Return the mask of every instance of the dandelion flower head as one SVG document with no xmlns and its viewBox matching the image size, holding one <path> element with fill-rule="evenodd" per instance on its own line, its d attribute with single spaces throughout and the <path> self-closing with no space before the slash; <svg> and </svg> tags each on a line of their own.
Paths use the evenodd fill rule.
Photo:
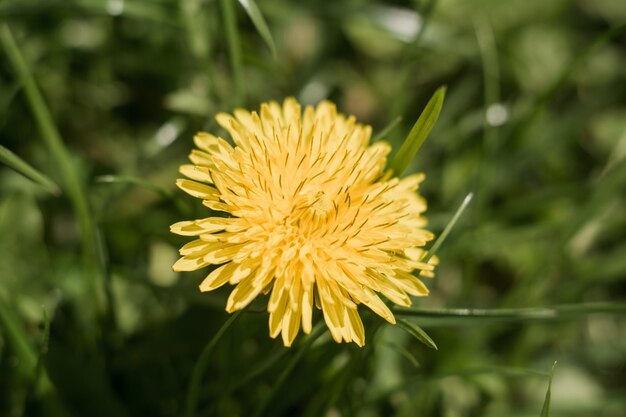
<svg viewBox="0 0 626 417">
<path fill-rule="evenodd" d="M 268 293 L 269 331 L 273 339 L 280 334 L 285 345 L 290 346 L 301 328 L 306 333 L 311 332 L 314 308 L 321 309 L 325 322 L 335 342 L 354 342 L 361 347 L 365 342 L 364 328 L 357 306 L 363 304 L 390 323 L 395 323 L 394 316 L 379 294 L 398 305 L 410 306 L 411 296 L 425 296 L 429 291 L 417 276 L 432 276 L 433 264 L 423 262 L 426 252 L 423 247 L 434 236 L 425 228 L 426 201 L 416 192 L 424 174 L 418 174 L 399 179 L 384 170 L 391 147 L 383 141 L 370 144 L 371 128 L 337 112 L 335 105 L 327 101 L 303 109 L 294 98 L 287 98 L 282 105 L 273 102 L 262 104 L 259 113 L 238 109 L 231 115 L 219 113 L 216 120 L 230 134 L 235 147 L 224 139 L 208 133 L 199 133 L 193 138 L 198 149 L 190 153 L 191 164 L 181 166 L 181 173 L 190 179 L 179 179 L 176 185 L 201 201 L 216 214 L 203 219 L 179 222 L 170 227 L 173 233 L 197 238 L 180 248 L 181 258 L 173 265 L 174 271 L 190 271 L 217 265 L 200 284 L 200 291 L 211 291 L 228 283 L 235 286 L 227 301 L 226 310 L 232 312 L 244 308 L 261 293 Z"/>
</svg>

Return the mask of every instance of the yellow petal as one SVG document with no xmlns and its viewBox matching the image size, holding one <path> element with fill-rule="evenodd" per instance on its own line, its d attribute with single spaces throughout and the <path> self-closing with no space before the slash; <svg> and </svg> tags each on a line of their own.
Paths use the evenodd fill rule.
<svg viewBox="0 0 626 417">
<path fill-rule="evenodd" d="M 311 287 L 310 289 L 303 291 L 302 296 L 302 328 L 304 333 L 309 334 L 312 329 L 312 318 L 313 296 L 313 291 Z"/>
<path fill-rule="evenodd" d="M 392 313 L 382 300 L 372 291 L 368 289 L 363 290 L 367 296 L 363 299 L 359 299 L 359 300 L 377 314 L 392 324 L 395 324 L 395 318 Z"/>
<path fill-rule="evenodd" d="M 290 347 L 298 332 L 299 333 L 301 312 L 300 308 L 295 309 L 295 310 L 288 308 L 283 319 L 282 328 L 282 335 L 283 343 L 286 347 Z"/>
<path fill-rule="evenodd" d="M 202 282 L 199 287 L 201 292 L 211 291 L 220 287 L 228 281 L 230 276 L 232 272 L 238 265 L 231 263 L 227 263 L 217 268 L 210 273 Z"/>
<path fill-rule="evenodd" d="M 211 184 L 213 183 L 210 172 L 209 168 L 197 165 L 185 164 L 187 165 L 182 165 L 179 169 L 180 173 L 193 180 Z"/>
<path fill-rule="evenodd" d="M 276 304 L 276 308 L 270 312 L 269 319 L 269 323 L 270 337 L 276 338 L 282 329 L 282 323 L 285 313 L 288 302 L 286 292 L 282 292 L 279 294 L 279 298 Z"/>
<path fill-rule="evenodd" d="M 194 271 L 210 265 L 210 263 L 205 261 L 202 256 L 193 256 L 187 255 L 189 256 L 184 256 L 179 259 L 172 267 L 173 270 L 177 272 L 188 271 Z"/>
<path fill-rule="evenodd" d="M 178 179 L 176 183 L 178 187 L 192 196 L 206 200 L 219 200 L 219 193 L 217 189 L 211 186 L 196 182 L 191 180 L 183 179 Z"/>
<path fill-rule="evenodd" d="M 174 224 L 170 226 L 170 231 L 173 233 L 186 236 L 192 236 L 199 235 L 203 233 L 207 233 L 205 229 L 197 225 L 195 221 L 183 221 Z"/>
<path fill-rule="evenodd" d="M 345 308 L 346 318 L 344 319 L 345 323 L 350 323 L 350 327 L 352 339 L 358 346 L 362 347 L 365 342 L 365 334 L 363 324 L 361 319 L 356 309 L 351 309 L 347 308 L 346 310 Z"/>
<path fill-rule="evenodd" d="M 227 301 L 226 311 L 231 312 L 245 308 L 265 287 L 270 282 L 273 277 L 273 271 L 262 271 L 252 274 L 240 282 L 231 293 Z"/>
<path fill-rule="evenodd" d="M 201 252 L 205 250 L 207 246 L 207 242 L 201 239 L 197 239 L 186 244 L 178 251 L 182 255 L 190 255 Z"/>
</svg>

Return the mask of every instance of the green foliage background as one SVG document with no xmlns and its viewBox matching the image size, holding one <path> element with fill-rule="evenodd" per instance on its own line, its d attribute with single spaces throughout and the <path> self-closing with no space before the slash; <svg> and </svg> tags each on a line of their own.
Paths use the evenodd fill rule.
<svg viewBox="0 0 626 417">
<path fill-rule="evenodd" d="M 626 332 L 624 296 L 626 292 L 626 32 L 626 6 L 622 0 L 429 0 L 417 2 L 363 0 L 311 1 L 265 0 L 257 4 L 270 32 L 253 23 L 242 4 L 233 0 L 0 0 L 0 144 L 60 186 L 40 185 L 5 165 L 0 166 L 0 416 L 325 416 L 540 416 L 553 361 L 558 361 L 552 386 L 550 416 L 626 416 Z M 219 341 L 215 334 L 228 318 L 223 310 L 228 289 L 201 295 L 196 288 L 205 272 L 177 274 L 170 269 L 184 240 L 168 233 L 170 223 L 207 215 L 198 202 L 174 188 L 178 166 L 185 161 L 197 130 L 219 131 L 212 115 L 241 106 L 254 109 L 263 101 L 293 96 L 308 104 L 328 98 L 378 131 L 402 117 L 385 136 L 397 150 L 432 93 L 443 83 L 449 87 L 439 122 L 409 169 L 428 173 L 423 191 L 429 202 L 430 230 L 441 232 L 468 191 L 476 196 L 438 253 L 442 261 L 428 297 L 416 301 L 417 311 L 397 313 L 425 329 L 440 349 L 433 351 L 398 327 L 385 326 L 366 312 L 367 347 L 334 344 L 324 332 L 317 340 L 300 336 L 291 350 L 269 337 L 262 300 L 231 321 Z M 45 99 L 37 99 L 26 73 L 33 75 Z M 190 385 L 197 394 L 197 406 L 188 407 Z M 24 68 L 15 65 L 15 51 L 24 58 Z M 197 362 L 203 350 L 204 374 Z"/>
</svg>

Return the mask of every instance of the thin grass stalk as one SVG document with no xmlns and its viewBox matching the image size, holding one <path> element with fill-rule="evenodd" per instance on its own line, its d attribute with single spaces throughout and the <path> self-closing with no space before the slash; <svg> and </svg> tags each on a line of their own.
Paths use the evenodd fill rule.
<svg viewBox="0 0 626 417">
<path fill-rule="evenodd" d="M 25 92 L 29 106 L 35 119 L 43 140 L 56 164 L 62 179 L 64 191 L 68 194 L 75 213 L 78 218 L 81 236 L 82 254 L 85 274 L 90 286 L 92 301 L 96 314 L 103 315 L 107 309 L 107 300 L 105 286 L 105 278 L 96 238 L 96 229 L 94 220 L 88 204 L 86 193 L 76 168 L 52 118 L 51 114 L 8 25 L 5 23 L 0 26 L 0 40 L 14 70 L 20 80 Z"/>
<path fill-rule="evenodd" d="M 263 416 L 268 406 L 277 394 L 302 358 L 312 345 L 323 333 L 325 328 L 322 322 L 319 322 L 305 340 L 304 342 L 285 367 L 274 384 L 271 390 L 265 398 L 261 402 L 254 413 L 252 417 L 259 417 Z"/>
<path fill-rule="evenodd" d="M 554 372 L 557 362 L 555 361 L 550 372 L 550 375 L 547 389 L 540 417 L 549 417 L 550 415 L 551 393 L 552 384 L 553 380 Z"/>
<path fill-rule="evenodd" d="M 13 352 L 18 359 L 21 372 L 34 390 L 35 397 L 41 401 L 45 410 L 49 415 L 57 417 L 66 417 L 69 415 L 58 396 L 56 390 L 43 365 L 43 350 L 39 356 L 28 342 L 28 337 L 24 331 L 20 318 L 15 314 L 15 310 L 10 308 L 0 296 L 0 326 L 5 337 Z M 45 346 L 47 349 L 48 329 L 48 323 L 46 323 L 46 328 L 44 331 L 44 340 Z"/>
<path fill-rule="evenodd" d="M 537 308 L 477 309 L 456 308 L 452 309 L 424 308 L 394 308 L 394 314 L 398 316 L 406 316 L 433 319 L 450 319 L 445 323 L 461 323 L 472 319 L 476 320 L 502 322 L 551 321 L 569 319 L 574 319 L 600 313 L 607 314 L 626 315 L 626 303 L 589 303 L 556 305 L 551 307 Z"/>
<path fill-rule="evenodd" d="M 486 203 L 490 198 L 492 188 L 490 183 L 492 178 L 497 178 L 497 172 L 494 172 L 495 164 L 494 165 L 496 147 L 498 138 L 498 127 L 491 124 L 487 118 L 489 109 L 500 101 L 500 73 L 495 38 L 492 26 L 487 15 L 475 20 L 475 31 L 482 63 L 483 75 L 483 100 L 484 104 L 483 127 L 483 152 L 478 173 L 478 183 L 476 193 L 475 211 L 477 219 L 484 219 L 489 214 L 485 212 L 488 207 Z"/>
<path fill-rule="evenodd" d="M 461 204 L 453 216 L 444 229 L 435 242 L 429 250 L 423 261 L 424 262 L 428 262 L 437 252 L 447 237 L 458 221 L 472 199 L 473 197 L 473 193 L 468 193 Z"/>
<path fill-rule="evenodd" d="M 236 379 L 236 381 L 230 389 L 229 392 L 235 391 L 239 389 L 244 387 L 257 377 L 261 375 L 268 370 L 288 353 L 290 351 L 287 349 L 282 349 L 273 353 L 271 356 L 264 358 L 264 360 L 249 372 L 245 374 L 241 377 Z"/>
<path fill-rule="evenodd" d="M 374 142 L 380 140 L 384 139 L 387 134 L 391 132 L 394 128 L 396 128 L 401 121 L 402 121 L 402 116 L 398 116 L 395 118 L 386 126 L 378 133 L 374 136 L 373 140 Z"/>
<path fill-rule="evenodd" d="M 416 384 L 421 383 L 427 383 L 452 377 L 471 377 L 479 375 L 492 374 L 496 374 L 511 377 L 521 377 L 519 376 L 531 377 L 550 378 L 550 374 L 545 372 L 527 368 L 507 367 L 486 367 L 482 368 L 459 369 L 434 375 L 419 374 L 405 379 L 401 382 L 383 391 L 378 393 L 356 405 L 352 411 L 356 411 L 372 404 L 375 404 L 388 398 L 395 393 L 406 390 Z"/>
<path fill-rule="evenodd" d="M 395 117 L 401 113 L 403 113 L 407 106 L 407 99 L 408 95 L 406 93 L 407 85 L 413 72 L 413 64 L 412 60 L 417 56 L 417 52 L 426 29 L 429 25 L 437 4 L 437 0 L 428 0 L 428 3 L 426 3 L 421 14 L 421 23 L 413 41 L 404 48 L 398 68 L 402 71 L 398 75 L 399 83 L 397 84 L 399 88 L 391 105 L 388 114 L 389 118 Z"/>
<path fill-rule="evenodd" d="M 53 195 L 60 195 L 60 188 L 49 178 L 33 167 L 8 149 L 1 145 L 0 146 L 0 161 L 44 188 Z"/>
<path fill-rule="evenodd" d="M 196 413 L 200 389 L 203 377 L 209 364 L 213 351 L 226 332 L 234 322 L 240 315 L 243 311 L 238 311 L 229 317 L 219 330 L 214 335 L 209 341 L 204 348 L 194 366 L 187 394 L 186 409 L 186 417 L 194 417 Z"/>
<path fill-rule="evenodd" d="M 242 105 L 245 100 L 245 92 L 243 76 L 243 68 L 241 46 L 238 27 L 237 28 L 236 13 L 234 3 L 235 0 L 220 0 L 223 21 L 225 26 L 226 37 L 228 48 L 234 88 L 233 104 L 236 106 Z"/>
</svg>

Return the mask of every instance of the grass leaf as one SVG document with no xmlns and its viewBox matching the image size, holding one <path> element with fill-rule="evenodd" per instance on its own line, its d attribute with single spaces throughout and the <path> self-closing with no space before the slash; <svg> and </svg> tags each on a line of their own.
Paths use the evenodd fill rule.
<svg viewBox="0 0 626 417">
<path fill-rule="evenodd" d="M 248 384 L 253 380 L 261 375 L 268 370 L 282 359 L 289 351 L 286 349 L 282 349 L 276 351 L 270 355 L 267 356 L 257 363 L 255 365 L 251 370 L 242 376 L 237 378 L 235 384 L 231 387 L 229 392 L 234 391 L 240 389 Z"/>
<path fill-rule="evenodd" d="M 211 356 L 217 344 L 228 329 L 240 315 L 242 311 L 238 311 L 230 316 L 218 331 L 213 336 L 209 341 L 201 353 L 194 366 L 187 394 L 186 411 L 186 417 L 192 417 L 196 415 L 198 399 L 203 376 L 212 358 Z"/>
<path fill-rule="evenodd" d="M 168 199 L 172 198 L 172 196 L 168 191 L 161 187 L 157 185 L 137 177 L 129 176 L 108 175 L 104 175 L 96 178 L 96 182 L 106 184 L 125 184 L 137 186 L 154 192 Z"/>
<path fill-rule="evenodd" d="M 29 344 L 27 335 L 25 334 L 15 310 L 8 307 L 0 297 L 0 324 L 2 328 L 3 334 L 17 357 L 19 361 L 20 366 L 28 377 L 34 379 L 37 360 L 37 356 L 34 350 Z"/>
<path fill-rule="evenodd" d="M 303 356 L 308 350 L 315 340 L 324 333 L 326 327 L 320 322 L 315 326 L 313 330 L 306 338 L 297 351 L 292 357 L 274 383 L 269 393 L 263 398 L 253 414 L 254 417 L 261 417 L 265 412 L 270 403 L 275 397 L 286 381 L 289 376 L 292 372 Z"/>
<path fill-rule="evenodd" d="M 353 409 L 356 410 L 372 405 L 387 399 L 394 394 L 408 390 L 415 385 L 432 383 L 434 381 L 440 381 L 448 378 L 469 377 L 492 374 L 510 377 L 536 377 L 545 378 L 550 376 L 545 372 L 528 368 L 499 366 L 493 366 L 491 367 L 461 368 L 443 372 L 433 375 L 428 375 L 420 373 L 406 379 L 379 392 L 367 399 L 357 404 Z"/>
<path fill-rule="evenodd" d="M 272 36 L 268 26 L 259 8 L 254 0 L 238 0 L 241 5 L 245 10 L 248 15 L 252 21 L 255 27 L 267 45 L 271 52 L 273 57 L 276 58 L 277 56 L 277 52 L 275 44 Z"/>
<path fill-rule="evenodd" d="M 377 141 L 382 139 L 391 131 L 402 121 L 402 116 L 398 116 L 395 118 L 378 133 L 374 136 L 373 141 Z"/>
<path fill-rule="evenodd" d="M 540 417 L 549 417 L 550 413 L 551 391 L 551 387 L 553 379 L 555 366 L 556 366 L 557 362 L 555 361 L 550 372 L 548 387 L 546 393 L 545 398 Z"/>
<path fill-rule="evenodd" d="M 25 161 L 8 149 L 0 145 L 0 162 L 2 162 L 11 168 L 20 173 L 34 182 L 44 187 L 46 190 L 55 195 L 59 195 L 61 191 L 57 184 L 39 171 L 34 168 Z"/>
<path fill-rule="evenodd" d="M 44 372 L 44 363 L 48 352 L 50 336 L 50 318 L 45 308 L 43 308 L 43 312 L 44 326 L 42 340 L 37 361 L 35 368 L 35 372 L 33 385 L 36 393 L 41 380 Z"/>
<path fill-rule="evenodd" d="M 421 147 L 432 130 L 438 118 L 442 108 L 445 97 L 446 87 L 442 85 L 433 95 L 406 138 L 390 164 L 390 168 L 396 176 L 402 175 Z"/>
<path fill-rule="evenodd" d="M 473 197 L 473 193 L 468 193 L 461 204 L 457 210 L 440 235 L 430 249 L 424 259 L 424 262 L 428 262 L 436 253 L 439 249 L 455 225 L 466 208 L 471 201 Z"/>
<path fill-rule="evenodd" d="M 626 303 L 584 303 L 578 304 L 561 305 L 547 308 L 523 308 L 501 309 L 467 309 L 407 308 L 394 308 L 394 314 L 400 316 L 419 317 L 428 321 L 429 325 L 465 325 L 471 321 L 482 322 L 516 322 L 539 321 L 550 321 L 577 318 L 599 313 L 622 315 L 626 315 Z"/>
<path fill-rule="evenodd" d="M 432 349 L 438 350 L 437 346 L 430 336 L 419 326 L 405 319 L 401 319 L 397 321 L 399 326 L 421 342 Z"/>
<path fill-rule="evenodd" d="M 419 362 L 412 353 L 402 346 L 396 343 L 387 342 L 383 345 L 397 352 L 402 356 L 416 368 L 419 368 L 420 365 Z"/>
<path fill-rule="evenodd" d="M 46 314 L 44 333 L 44 337 L 41 355 L 38 356 L 29 342 L 20 318 L 15 314 L 16 310 L 10 308 L 0 296 L 0 328 L 8 343 L 11 347 L 13 352 L 18 359 L 20 370 L 29 383 L 34 389 L 35 396 L 39 398 L 43 403 L 48 415 L 58 417 L 67 417 L 69 415 L 65 407 L 62 403 L 50 378 L 43 364 L 44 348 L 47 349 L 49 333 L 49 321 Z"/>
<path fill-rule="evenodd" d="M 231 0 L 221 0 L 220 2 L 222 17 L 225 27 L 225 31 L 228 48 L 234 88 L 233 104 L 236 106 L 240 105 L 244 100 L 244 91 L 243 68 L 241 44 L 237 25 L 235 9 Z"/>
<path fill-rule="evenodd" d="M 52 118 L 51 114 L 8 25 L 5 23 L 0 25 L 0 42 L 9 58 L 9 62 L 23 85 L 27 100 L 37 125 L 51 156 L 55 161 L 63 182 L 63 187 L 69 196 L 80 224 L 81 238 L 86 279 L 90 279 L 91 290 L 93 298 L 93 303 L 96 313 L 103 313 L 107 307 L 104 272 L 102 268 L 103 263 L 99 252 L 95 224 L 80 177 L 65 145 Z"/>
</svg>

